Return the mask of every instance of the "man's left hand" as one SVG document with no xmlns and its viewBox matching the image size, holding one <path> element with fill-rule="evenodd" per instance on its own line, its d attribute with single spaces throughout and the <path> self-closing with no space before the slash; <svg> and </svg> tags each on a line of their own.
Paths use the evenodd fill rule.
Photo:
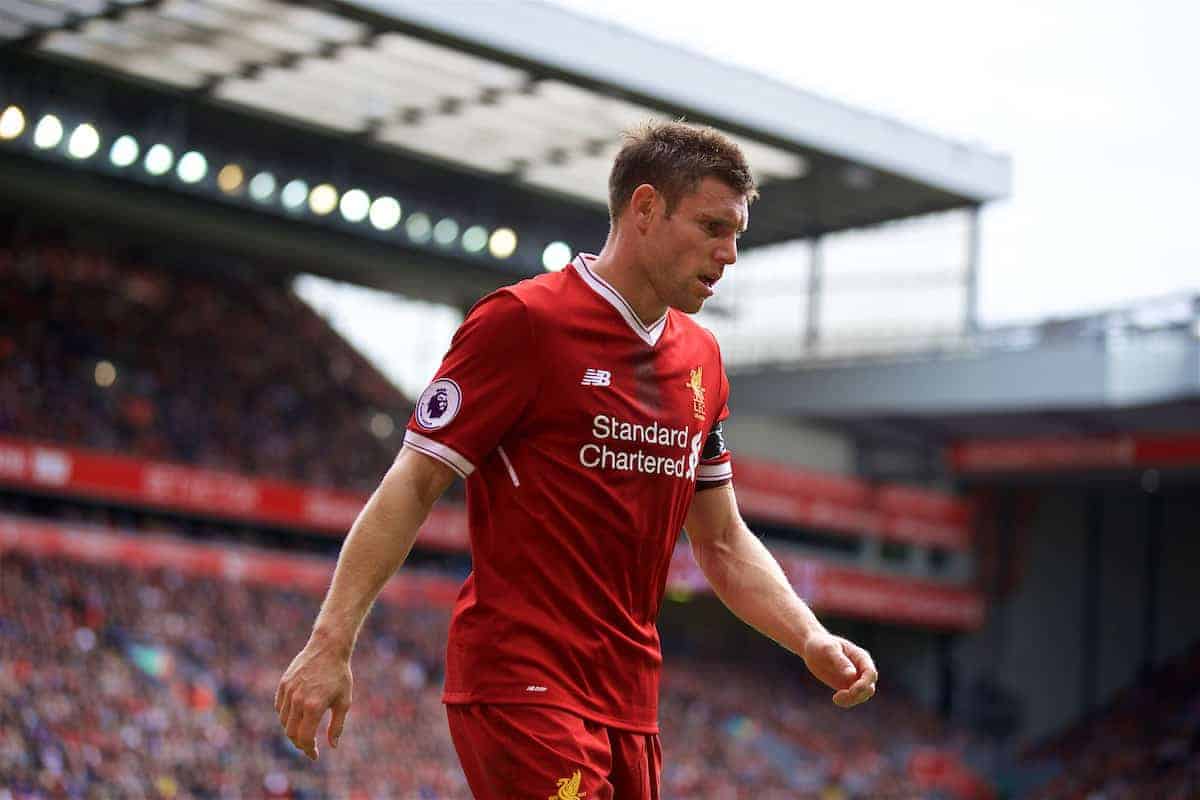
<svg viewBox="0 0 1200 800">
<path fill-rule="evenodd" d="M 849 708 L 864 702 L 874 696 L 878 673 L 870 654 L 864 649 L 845 639 L 823 631 L 809 637 L 801 655 L 812 674 L 828 686 L 836 690 L 832 698 L 834 703 L 840 707 Z"/>
</svg>

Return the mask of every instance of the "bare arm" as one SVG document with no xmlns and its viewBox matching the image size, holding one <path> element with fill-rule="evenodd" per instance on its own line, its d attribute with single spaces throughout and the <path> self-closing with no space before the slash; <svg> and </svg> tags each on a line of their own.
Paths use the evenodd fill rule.
<svg viewBox="0 0 1200 800">
<path fill-rule="evenodd" d="M 874 695 L 877 671 L 868 652 L 847 640 L 830 634 L 794 590 L 777 561 L 741 519 L 732 485 L 696 492 L 685 524 L 694 557 L 720 599 L 745 622 L 792 652 L 802 657 L 813 674 L 836 691 L 832 699 L 838 706 L 849 707 L 865 701 Z"/>
<path fill-rule="evenodd" d="M 408 556 L 420 528 L 432 506 L 453 480 L 454 474 L 450 468 L 438 461 L 409 448 L 403 448 L 396 460 L 356 519 L 341 550 L 331 585 L 314 625 L 313 638 L 324 641 L 349 657 L 362 624 L 375 599 L 387 581 Z"/>
<path fill-rule="evenodd" d="M 327 710 L 334 711 L 329 730 L 329 742 L 335 748 L 353 697 L 350 661 L 356 638 L 370 608 L 387 581 L 408 556 L 420 527 L 433 504 L 453 480 L 454 473 L 445 465 L 410 448 L 404 448 L 358 516 L 342 548 L 332 581 L 307 643 L 285 672 L 276 691 L 275 708 L 289 738 L 313 760 L 319 755 L 315 742 L 316 728 Z"/>
</svg>

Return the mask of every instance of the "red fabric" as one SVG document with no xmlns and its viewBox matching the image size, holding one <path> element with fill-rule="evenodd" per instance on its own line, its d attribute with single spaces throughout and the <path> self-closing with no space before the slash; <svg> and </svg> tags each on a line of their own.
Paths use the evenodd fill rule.
<svg viewBox="0 0 1200 800">
<path fill-rule="evenodd" d="M 502 705 L 462 704 L 446 706 L 450 733 L 473 795 L 478 800 L 511 800 L 515 798 L 610 800 L 660 800 L 662 754 L 658 736 L 606 727 L 563 710 L 533 705 Z"/>
<path fill-rule="evenodd" d="M 706 435 L 727 413 L 728 385 L 714 338 L 684 315 L 670 310 L 656 344 L 646 341 L 576 265 L 501 290 L 480 301 L 460 328 L 434 381 L 419 400 L 404 443 L 467 471 L 468 520 L 474 569 L 461 590 L 450 628 L 444 700 L 448 703 L 530 703 L 565 708 L 598 723 L 655 734 L 661 653 L 655 623 L 675 545 L 700 476 L 714 480 L 729 472 L 729 453 L 707 461 L 699 459 Z"/>
</svg>

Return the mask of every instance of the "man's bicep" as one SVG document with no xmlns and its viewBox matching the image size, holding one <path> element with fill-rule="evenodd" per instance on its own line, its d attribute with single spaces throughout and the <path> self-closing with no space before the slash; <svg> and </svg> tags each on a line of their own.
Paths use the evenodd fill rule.
<svg viewBox="0 0 1200 800">
<path fill-rule="evenodd" d="M 406 486 L 411 488 L 426 505 L 432 505 L 445 491 L 457 476 L 456 472 L 449 466 L 436 458 L 405 444 L 381 484 L 381 488 L 386 492 L 392 487 Z"/>
<path fill-rule="evenodd" d="M 715 542 L 725 537 L 731 529 L 739 523 L 740 517 L 732 484 L 725 484 L 695 493 L 685 521 L 685 527 L 689 540 L 695 543 Z"/>
</svg>

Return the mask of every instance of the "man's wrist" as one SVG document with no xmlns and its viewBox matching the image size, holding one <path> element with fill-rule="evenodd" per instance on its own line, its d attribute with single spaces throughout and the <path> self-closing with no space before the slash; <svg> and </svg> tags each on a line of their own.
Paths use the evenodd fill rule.
<svg viewBox="0 0 1200 800">
<path fill-rule="evenodd" d="M 822 624 L 810 612 L 802 616 L 802 621 L 799 632 L 797 654 L 803 655 L 808 644 L 815 636 L 828 635 L 828 632 Z M 808 617 L 808 619 L 803 619 L 803 617 Z"/>
<path fill-rule="evenodd" d="M 314 628 L 310 637 L 310 642 L 320 649 L 330 651 L 348 660 L 352 653 L 355 642 L 355 636 L 350 632 L 340 629 L 335 625 L 323 624 L 319 622 Z"/>
</svg>

